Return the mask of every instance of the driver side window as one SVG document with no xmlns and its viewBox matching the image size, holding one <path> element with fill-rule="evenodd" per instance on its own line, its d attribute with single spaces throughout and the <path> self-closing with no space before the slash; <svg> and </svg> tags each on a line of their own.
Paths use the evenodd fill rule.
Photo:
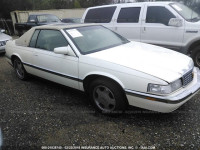
<svg viewBox="0 0 200 150">
<path fill-rule="evenodd" d="M 67 41 L 60 31 L 54 30 L 41 30 L 38 36 L 37 42 L 36 44 L 36 48 L 37 48 L 49 51 L 54 51 L 54 48 L 61 47 L 63 47 L 68 46 L 68 42 Z"/>
<path fill-rule="evenodd" d="M 149 6 L 147 10 L 146 21 L 146 23 L 158 23 L 166 25 L 168 25 L 170 19 L 172 18 L 176 18 L 169 10 L 164 7 L 160 6 Z"/>
</svg>

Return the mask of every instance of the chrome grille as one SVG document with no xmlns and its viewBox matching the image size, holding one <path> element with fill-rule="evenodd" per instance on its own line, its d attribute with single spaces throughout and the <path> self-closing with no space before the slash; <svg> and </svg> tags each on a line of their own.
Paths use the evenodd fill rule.
<svg viewBox="0 0 200 150">
<path fill-rule="evenodd" d="M 183 86 L 185 86 L 189 84 L 193 79 L 193 72 L 192 71 L 194 70 L 192 70 L 188 72 L 182 77 L 183 82 Z"/>
</svg>

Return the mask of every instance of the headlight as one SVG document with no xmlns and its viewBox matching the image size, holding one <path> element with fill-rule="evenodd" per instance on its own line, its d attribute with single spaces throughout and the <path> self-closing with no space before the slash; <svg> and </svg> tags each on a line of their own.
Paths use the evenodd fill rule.
<svg viewBox="0 0 200 150">
<path fill-rule="evenodd" d="M 0 46 L 5 46 L 7 41 L 0 41 Z"/>
<path fill-rule="evenodd" d="M 156 94 L 169 94 L 173 92 L 182 87 L 182 83 L 181 79 L 179 79 L 173 82 L 168 85 L 164 85 L 152 84 L 150 83 L 148 86 L 148 92 Z"/>
<path fill-rule="evenodd" d="M 3 41 L 0 41 L 0 46 L 4 46 L 4 45 Z"/>
</svg>

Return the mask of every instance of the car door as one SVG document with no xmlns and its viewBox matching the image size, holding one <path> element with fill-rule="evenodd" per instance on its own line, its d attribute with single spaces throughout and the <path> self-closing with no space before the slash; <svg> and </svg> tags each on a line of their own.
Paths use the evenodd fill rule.
<svg viewBox="0 0 200 150">
<path fill-rule="evenodd" d="M 178 17 L 178 16 L 175 12 L 170 6 L 163 5 L 147 4 L 145 8 L 141 29 L 141 41 L 147 43 L 158 45 L 173 49 L 178 51 L 181 49 L 184 31 L 184 26 L 178 27 L 169 26 L 168 24 L 170 19 Z"/>
<path fill-rule="evenodd" d="M 114 31 L 125 37 L 130 40 L 139 41 L 140 41 L 140 37 L 141 19 L 142 9 L 140 5 L 136 5 L 134 6 L 126 6 L 118 7 L 117 14 L 118 12 L 118 16 L 116 16 L 114 24 Z"/>
<path fill-rule="evenodd" d="M 33 56 L 34 60 L 33 64 L 30 64 L 33 69 L 34 69 L 33 74 L 37 75 L 38 76 L 58 83 L 74 88 L 78 89 L 78 59 L 74 53 L 74 55 L 70 55 L 58 54 L 54 53 L 54 48 L 61 47 L 69 46 L 69 45 L 66 39 L 62 33 L 58 30 L 40 30 L 40 32 L 37 38 L 36 46 L 35 47 Z"/>
</svg>

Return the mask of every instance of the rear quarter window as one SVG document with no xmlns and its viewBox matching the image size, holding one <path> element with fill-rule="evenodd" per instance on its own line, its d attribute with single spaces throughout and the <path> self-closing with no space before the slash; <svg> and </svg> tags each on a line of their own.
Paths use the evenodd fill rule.
<svg viewBox="0 0 200 150">
<path fill-rule="evenodd" d="M 88 10 L 88 11 L 85 18 L 84 22 L 87 23 L 107 23 L 111 22 L 111 20 L 116 9 L 116 7 L 106 7 L 102 8 L 96 8 Z"/>
<path fill-rule="evenodd" d="M 28 19 L 28 22 L 35 21 L 36 21 L 36 16 L 34 15 L 30 15 Z"/>
</svg>

